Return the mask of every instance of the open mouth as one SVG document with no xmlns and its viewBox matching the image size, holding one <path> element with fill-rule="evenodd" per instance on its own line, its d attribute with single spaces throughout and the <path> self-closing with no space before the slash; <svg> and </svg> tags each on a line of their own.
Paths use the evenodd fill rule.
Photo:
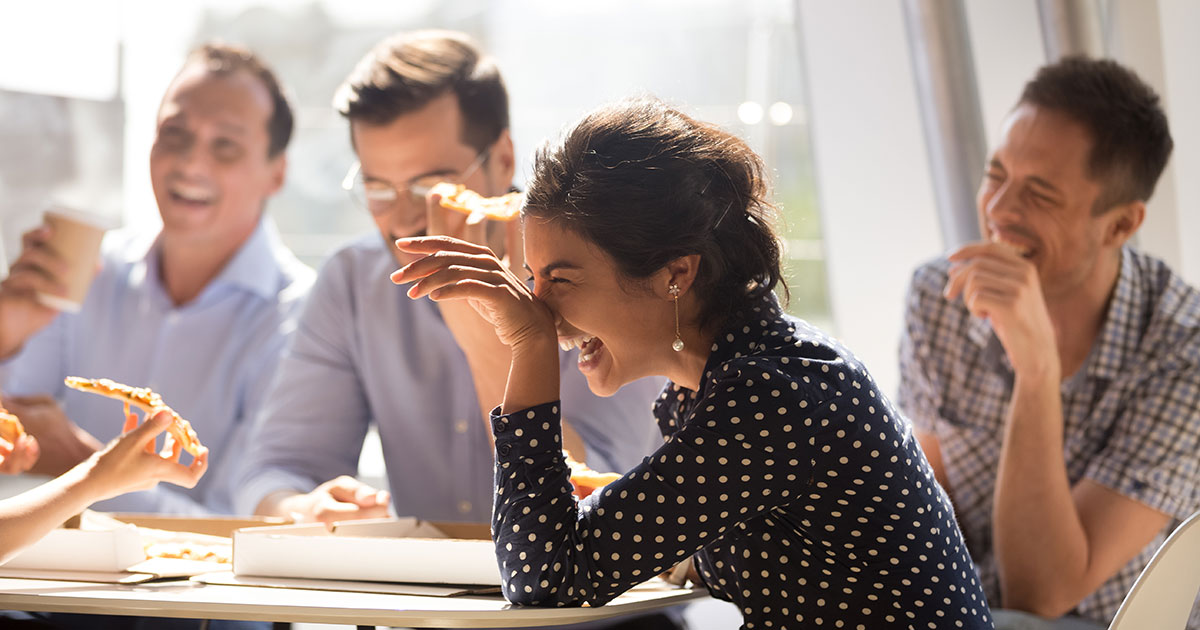
<svg viewBox="0 0 1200 630">
<path fill-rule="evenodd" d="M 215 200 L 215 196 L 211 191 L 206 188 L 177 183 L 168 187 L 168 192 L 172 201 L 180 205 L 196 207 L 211 205 Z"/>
<path fill-rule="evenodd" d="M 1031 247 L 1015 241 L 996 232 L 992 232 L 991 241 L 994 243 L 1000 244 L 1009 248 L 1023 258 L 1032 259 L 1034 252 Z"/>
<path fill-rule="evenodd" d="M 596 337 L 585 335 L 579 335 L 567 338 L 559 337 L 559 345 L 565 352 L 577 347 L 581 349 L 578 359 L 578 365 L 581 371 L 586 371 L 596 366 L 604 348 L 603 342 Z"/>
</svg>

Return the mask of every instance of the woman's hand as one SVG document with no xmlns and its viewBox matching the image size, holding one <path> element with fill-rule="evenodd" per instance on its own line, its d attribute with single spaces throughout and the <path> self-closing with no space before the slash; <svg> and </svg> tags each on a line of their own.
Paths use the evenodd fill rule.
<svg viewBox="0 0 1200 630">
<path fill-rule="evenodd" d="M 407 293 L 410 298 L 416 299 L 427 295 L 435 301 L 458 299 L 468 300 L 478 313 L 494 327 L 501 342 L 514 348 L 527 343 L 557 342 L 555 319 L 549 308 L 486 247 L 445 236 L 432 236 L 396 240 L 396 246 L 403 251 L 426 256 L 392 273 L 391 278 L 395 284 L 414 283 Z"/>
<path fill-rule="evenodd" d="M 109 443 L 107 447 L 94 455 L 82 465 L 87 467 L 86 476 L 98 500 L 136 491 L 152 489 L 161 480 L 186 488 L 194 487 L 207 469 L 208 459 L 207 450 L 195 458 L 189 466 L 182 465 L 179 460 L 182 449 L 176 444 L 167 455 L 155 454 L 155 440 L 173 421 L 170 412 L 163 410 L 146 419 L 140 426 L 136 426 L 137 419 L 135 414 L 130 414 L 126 422 L 126 433 Z"/>
</svg>

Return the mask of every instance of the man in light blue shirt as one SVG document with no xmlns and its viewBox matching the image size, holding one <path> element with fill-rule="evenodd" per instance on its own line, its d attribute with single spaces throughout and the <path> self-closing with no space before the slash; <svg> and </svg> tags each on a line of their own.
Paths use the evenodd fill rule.
<svg viewBox="0 0 1200 630">
<path fill-rule="evenodd" d="M 354 479 L 364 438 L 372 423 L 380 434 L 394 513 L 435 520 L 488 522 L 494 493 L 491 446 L 483 414 L 501 400 L 511 355 L 466 302 L 412 301 L 388 279 L 391 272 L 412 258 L 394 247 L 394 239 L 428 233 L 464 235 L 519 255 L 519 224 L 470 223 L 465 216 L 439 209 L 423 188 L 436 181 L 458 182 L 484 195 L 501 195 L 511 188 L 515 160 L 508 124 L 507 96 L 497 68 L 462 35 L 427 31 L 385 40 L 361 62 L 339 91 L 335 105 L 350 120 L 351 138 L 360 161 L 349 177 L 380 231 L 340 249 L 324 265 L 287 349 L 252 437 L 256 450 L 240 477 L 236 509 L 325 521 L 386 515 L 389 496 Z M 575 413 L 569 420 L 575 434 L 564 435 L 566 446 L 596 469 L 625 471 L 661 443 L 649 412 L 663 382 L 651 379 L 632 383 L 610 399 L 594 396 L 576 367 L 577 351 L 562 352 L 563 396 Z"/>
<path fill-rule="evenodd" d="M 47 244 L 48 227 L 39 228 L 25 236 L 25 249 L 0 289 L 0 383 L 11 398 L 4 402 L 21 416 L 42 446 L 42 473 L 55 474 L 83 460 L 103 442 L 118 434 L 122 425 L 121 405 L 114 400 L 65 389 L 64 376 L 106 377 L 135 386 L 149 386 L 190 422 L 211 453 L 209 474 L 190 490 L 162 487 L 98 503 L 98 509 L 181 514 L 232 513 L 232 464 L 247 457 L 246 420 L 256 412 L 314 274 L 282 245 L 264 210 L 267 199 L 281 188 L 286 170 L 285 149 L 292 130 L 292 113 L 273 74 L 250 52 L 234 46 L 209 45 L 193 51 L 163 97 L 150 161 L 152 186 L 164 225 L 158 234 L 114 233 L 104 240 L 103 263 L 79 314 L 60 314 L 38 303 L 34 292 L 59 293 L 56 278 L 62 263 Z"/>
</svg>

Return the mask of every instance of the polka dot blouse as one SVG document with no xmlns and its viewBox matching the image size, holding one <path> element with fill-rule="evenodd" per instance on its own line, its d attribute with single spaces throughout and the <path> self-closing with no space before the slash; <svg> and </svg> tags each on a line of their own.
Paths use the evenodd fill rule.
<svg viewBox="0 0 1200 630">
<path fill-rule="evenodd" d="M 733 602 L 742 610 L 746 628 L 992 628 L 991 615 L 945 494 L 937 484 L 909 428 L 854 356 L 820 331 L 783 314 L 771 295 L 745 313 L 713 345 L 699 392 L 668 383 L 653 411 L 666 440 L 659 449 L 621 479 L 576 503 L 560 447 L 560 411 L 556 402 L 492 418 L 497 455 L 493 532 L 506 596 L 515 603 L 545 606 L 600 605 L 693 555 L 702 580 L 713 596 Z"/>
</svg>

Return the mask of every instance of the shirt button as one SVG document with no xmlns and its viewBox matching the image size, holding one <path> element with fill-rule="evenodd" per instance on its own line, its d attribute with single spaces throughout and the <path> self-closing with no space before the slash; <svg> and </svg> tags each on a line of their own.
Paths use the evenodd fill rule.
<svg viewBox="0 0 1200 630">
<path fill-rule="evenodd" d="M 469 513 L 472 509 L 472 504 L 468 501 L 459 501 L 458 509 L 461 514 L 465 514 Z"/>
<path fill-rule="evenodd" d="M 459 420 L 455 422 L 454 427 L 456 432 L 460 434 L 466 433 L 468 429 L 468 424 L 466 420 Z"/>
<path fill-rule="evenodd" d="M 495 423 L 495 428 L 496 432 L 503 432 L 507 430 L 508 424 L 506 420 L 500 420 Z"/>
</svg>

